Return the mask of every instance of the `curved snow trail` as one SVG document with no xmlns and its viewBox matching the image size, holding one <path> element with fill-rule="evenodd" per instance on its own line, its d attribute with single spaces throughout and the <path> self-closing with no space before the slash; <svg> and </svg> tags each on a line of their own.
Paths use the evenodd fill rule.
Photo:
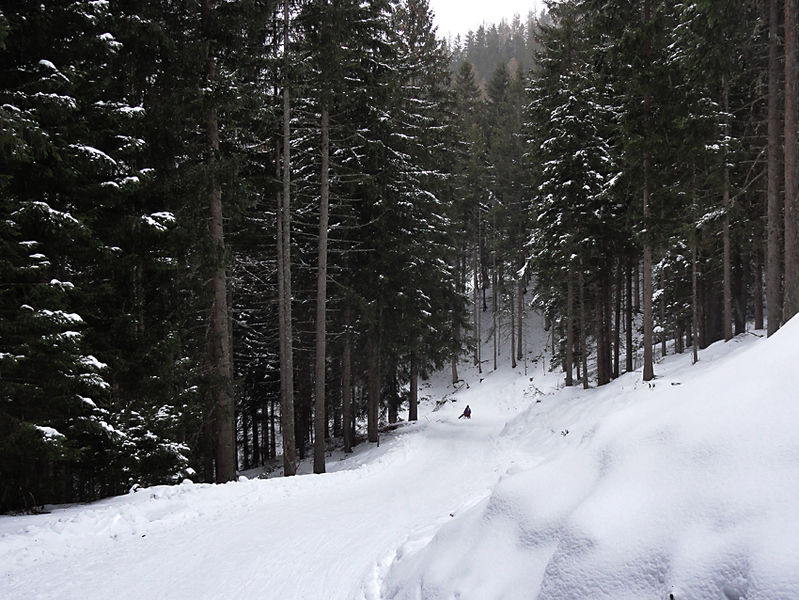
<svg viewBox="0 0 799 600">
<path fill-rule="evenodd" d="M 321 599 L 378 599 L 381 574 L 399 548 L 415 539 L 424 544 L 450 516 L 486 497 L 520 452 L 499 436 L 509 418 L 529 404 L 518 399 L 529 380 L 517 372 L 497 383 L 508 387 L 505 394 L 497 394 L 497 385 L 481 398 L 480 391 L 489 389 L 473 380 L 470 389 L 460 392 L 458 403 L 448 403 L 437 412 L 423 411 L 420 423 L 408 425 L 344 461 L 329 463 L 329 473 L 281 479 L 241 481 L 219 486 L 201 485 L 161 486 L 88 505 L 57 509 L 52 514 L 21 517 L 0 517 L 0 597 L 7 599 L 197 599 L 230 598 Z M 473 419 L 456 419 L 467 402 L 473 407 Z"/>
</svg>

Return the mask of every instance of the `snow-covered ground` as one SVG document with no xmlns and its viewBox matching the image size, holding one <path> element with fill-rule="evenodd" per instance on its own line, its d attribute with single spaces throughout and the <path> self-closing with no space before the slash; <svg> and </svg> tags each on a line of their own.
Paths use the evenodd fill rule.
<svg viewBox="0 0 799 600">
<path fill-rule="evenodd" d="M 485 362 L 482 375 L 465 363 L 459 370 L 465 381 L 456 392 L 443 372 L 424 385 L 420 420 L 383 437 L 379 447 L 363 444 L 349 458 L 330 461 L 328 474 L 240 481 L 224 485 L 184 485 L 151 488 L 88 505 L 56 508 L 50 514 L 0 517 L 0 599 L 355 599 L 650 599 L 799 599 L 799 397 L 792 373 L 799 363 L 799 320 L 795 319 L 769 340 L 750 333 L 706 349 L 692 367 L 689 354 L 668 357 L 657 366 L 654 387 L 641 382 L 640 373 L 630 373 L 602 389 L 558 389 L 558 376 L 547 372 L 540 356 L 546 335 L 537 316 L 528 319 L 528 360 L 510 370 L 506 344 L 497 373 Z M 472 408 L 472 420 L 457 419 L 467 402 Z M 435 411 L 436 401 L 446 396 L 451 400 Z"/>
</svg>

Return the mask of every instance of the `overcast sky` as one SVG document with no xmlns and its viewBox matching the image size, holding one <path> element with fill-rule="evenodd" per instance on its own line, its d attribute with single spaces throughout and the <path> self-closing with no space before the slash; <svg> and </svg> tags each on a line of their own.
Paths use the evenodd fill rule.
<svg viewBox="0 0 799 600">
<path fill-rule="evenodd" d="M 504 17 L 509 22 L 516 12 L 524 18 L 531 9 L 537 14 L 544 3 L 540 0 L 429 0 L 429 4 L 435 15 L 435 21 L 440 36 L 445 37 L 459 33 L 463 35 L 470 30 L 476 30 L 482 22 L 497 23 Z"/>
</svg>

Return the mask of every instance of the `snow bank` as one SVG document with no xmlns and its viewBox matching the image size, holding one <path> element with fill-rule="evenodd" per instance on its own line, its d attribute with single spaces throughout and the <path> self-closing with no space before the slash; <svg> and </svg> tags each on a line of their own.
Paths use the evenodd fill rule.
<svg viewBox="0 0 799 600">
<path fill-rule="evenodd" d="M 699 363 L 691 367 L 688 356 L 670 357 L 658 367 L 654 388 L 640 381 L 640 374 L 630 374 L 601 390 L 565 390 L 546 397 L 509 423 L 502 434 L 530 450 L 531 464 L 509 470 L 484 502 L 446 524 L 425 547 L 401 548 L 383 583 L 382 597 L 395 599 L 484 598 L 592 599 L 699 598 L 786 600 L 799 597 L 799 403 L 790 374 L 799 362 L 799 319 L 795 319 L 768 340 L 757 341 L 752 334 L 714 345 L 701 354 Z"/>
</svg>

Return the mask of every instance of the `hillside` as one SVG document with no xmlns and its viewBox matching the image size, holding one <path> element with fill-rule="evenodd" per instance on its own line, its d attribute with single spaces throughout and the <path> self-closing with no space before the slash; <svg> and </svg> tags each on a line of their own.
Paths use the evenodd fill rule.
<svg viewBox="0 0 799 600">
<path fill-rule="evenodd" d="M 52 507 L 51 514 L 0 517 L 0 597 L 5 599 L 246 598 L 302 599 L 557 598 L 710 598 L 783 599 L 799 597 L 799 527 L 795 518 L 799 503 L 799 411 L 793 385 L 785 376 L 799 361 L 799 322 L 793 321 L 768 340 L 751 333 L 708 347 L 692 367 L 689 355 L 671 356 L 657 365 L 655 385 L 642 384 L 640 373 L 631 373 L 600 389 L 558 389 L 558 378 L 547 371 L 541 351 L 546 336 L 538 316 L 528 318 L 528 359 L 517 368 L 479 374 L 468 364 L 461 365 L 462 384 L 454 391 L 443 373 L 424 384 L 420 421 L 384 436 L 379 446 L 360 445 L 351 457 L 331 462 L 328 474 L 271 479 L 246 479 L 223 485 L 158 486 L 88 505 Z M 467 402 L 473 411 L 471 420 L 457 419 Z"/>
</svg>

